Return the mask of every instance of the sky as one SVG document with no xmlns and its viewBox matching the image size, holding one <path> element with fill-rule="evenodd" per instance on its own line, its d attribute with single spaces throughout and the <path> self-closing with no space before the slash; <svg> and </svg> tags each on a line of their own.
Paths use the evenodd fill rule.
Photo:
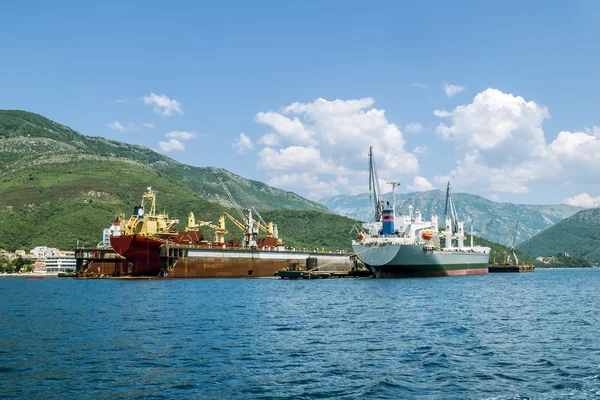
<svg viewBox="0 0 600 400">
<path fill-rule="evenodd" d="M 304 1 L 206 2 L 202 1 L 136 2 L 26 1 L 4 3 L 0 11 L 0 109 L 20 109 L 36 112 L 82 133 L 149 147 L 183 163 L 201 167 L 215 166 L 316 200 L 327 196 L 368 192 L 368 150 L 372 145 L 383 191 L 390 191 L 387 181 L 401 181 L 400 193 L 443 188 L 450 179 L 455 192 L 469 192 L 495 201 L 531 204 L 565 203 L 587 207 L 600 207 L 600 2 L 582 0 L 569 2 L 527 1 L 399 1 Z"/>
</svg>

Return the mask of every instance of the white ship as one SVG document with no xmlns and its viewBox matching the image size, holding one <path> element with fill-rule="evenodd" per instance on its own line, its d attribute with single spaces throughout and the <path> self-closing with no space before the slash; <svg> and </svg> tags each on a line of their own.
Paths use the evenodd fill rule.
<svg viewBox="0 0 600 400">
<path fill-rule="evenodd" d="M 446 214 L 444 230 L 440 231 L 438 224 L 438 218 L 434 213 L 429 220 L 424 220 L 419 210 L 413 211 L 410 205 L 408 215 L 398 215 L 400 224 L 396 225 L 395 189 L 399 182 L 391 182 L 393 193 L 393 204 L 385 204 L 380 194 L 372 147 L 369 150 L 370 188 L 373 192 L 375 215 L 374 222 L 363 224 L 364 231 L 359 232 L 358 240 L 354 240 L 352 244 L 357 257 L 377 277 L 443 276 L 487 274 L 490 254 L 490 247 L 473 246 L 472 234 L 470 246 L 465 246 L 464 222 L 458 219 L 449 182 L 447 187 L 446 206 Z"/>
</svg>

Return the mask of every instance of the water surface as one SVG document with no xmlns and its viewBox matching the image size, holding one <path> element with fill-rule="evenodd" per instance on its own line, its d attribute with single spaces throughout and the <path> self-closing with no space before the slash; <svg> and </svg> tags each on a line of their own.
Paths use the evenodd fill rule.
<svg viewBox="0 0 600 400">
<path fill-rule="evenodd" d="M 558 399 L 600 398 L 600 270 L 541 270 L 527 274 L 493 274 L 482 276 L 388 280 L 348 279 L 285 281 L 271 279 L 139 280 L 100 280 L 0 278 L 0 385 L 3 398 L 103 399 L 107 398 L 296 399 L 333 398 L 337 399 L 464 398 L 512 399 L 525 398 Z"/>
</svg>

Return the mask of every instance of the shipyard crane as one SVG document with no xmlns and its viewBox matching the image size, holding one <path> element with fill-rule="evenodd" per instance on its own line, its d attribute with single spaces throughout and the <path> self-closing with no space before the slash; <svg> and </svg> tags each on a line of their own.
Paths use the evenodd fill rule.
<svg viewBox="0 0 600 400">
<path fill-rule="evenodd" d="M 376 222 L 380 221 L 381 219 L 383 208 L 383 198 L 381 198 L 381 192 L 379 182 L 372 145 L 369 149 L 369 191 L 372 192 L 375 209 L 374 220 Z M 370 196 L 370 202 L 371 200 L 371 194 Z"/>
<path fill-rule="evenodd" d="M 508 258 L 507 263 L 511 263 L 511 256 L 514 261 L 514 265 L 518 265 L 519 263 L 515 250 L 515 242 L 518 229 L 518 226 L 519 222 L 518 219 L 515 226 L 515 230 L 512 236 L 510 246 L 511 255 Z"/>
<path fill-rule="evenodd" d="M 252 209 L 259 219 L 259 221 L 256 221 L 256 226 L 264 232 L 266 233 L 267 237 L 273 237 L 277 239 L 278 239 L 278 237 L 277 226 L 271 222 L 267 223 L 262 217 L 256 209 L 255 207 L 252 207 Z"/>
<path fill-rule="evenodd" d="M 216 237 L 216 242 L 221 243 L 225 243 L 225 236 L 228 232 L 225 228 L 225 220 L 224 216 L 220 216 L 218 225 L 212 224 L 212 221 L 200 221 L 196 222 L 195 217 L 193 212 L 190 212 L 188 216 L 188 224 L 186 228 L 187 231 L 198 231 L 202 226 L 206 226 L 210 228 L 214 229 Z"/>
<path fill-rule="evenodd" d="M 228 197 L 230 202 L 231 202 L 238 213 L 246 224 L 248 224 L 248 220 L 247 218 L 242 211 L 241 207 L 238 204 L 235 200 L 224 182 L 221 178 L 222 177 L 218 177 L 219 182 L 224 190 Z"/>
<path fill-rule="evenodd" d="M 244 237 L 243 238 L 243 247 L 251 247 L 256 246 L 256 241 L 258 232 L 256 228 L 253 227 L 252 217 L 251 210 L 247 210 L 249 211 L 248 218 L 249 224 L 244 224 L 240 222 L 236 219 L 229 213 L 225 212 L 222 214 L 232 221 L 235 226 L 239 228 L 242 232 Z"/>
</svg>

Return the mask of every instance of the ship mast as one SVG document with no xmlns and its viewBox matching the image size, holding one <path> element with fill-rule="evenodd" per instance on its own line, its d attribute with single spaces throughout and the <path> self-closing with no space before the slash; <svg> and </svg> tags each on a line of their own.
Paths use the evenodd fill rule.
<svg viewBox="0 0 600 400">
<path fill-rule="evenodd" d="M 449 210 L 450 212 L 450 216 L 452 220 L 452 229 L 454 233 L 456 233 L 458 228 L 457 223 L 458 219 L 455 206 L 453 199 L 452 192 L 450 184 L 450 182 L 448 182 L 447 186 L 446 197 L 446 201 L 445 210 L 444 214 L 447 215 Z"/>
<path fill-rule="evenodd" d="M 392 185 L 392 202 L 394 213 L 395 216 L 396 199 L 395 192 L 396 187 L 401 185 L 401 183 L 397 181 L 390 181 L 392 182 L 388 182 L 388 184 Z"/>
<path fill-rule="evenodd" d="M 383 205 L 383 201 L 380 197 L 381 193 L 379 184 L 372 145 L 369 150 L 369 191 L 372 191 L 374 204 L 375 208 L 374 221 L 377 222 L 381 220 Z M 371 200 L 371 194 L 370 197 Z"/>
</svg>

